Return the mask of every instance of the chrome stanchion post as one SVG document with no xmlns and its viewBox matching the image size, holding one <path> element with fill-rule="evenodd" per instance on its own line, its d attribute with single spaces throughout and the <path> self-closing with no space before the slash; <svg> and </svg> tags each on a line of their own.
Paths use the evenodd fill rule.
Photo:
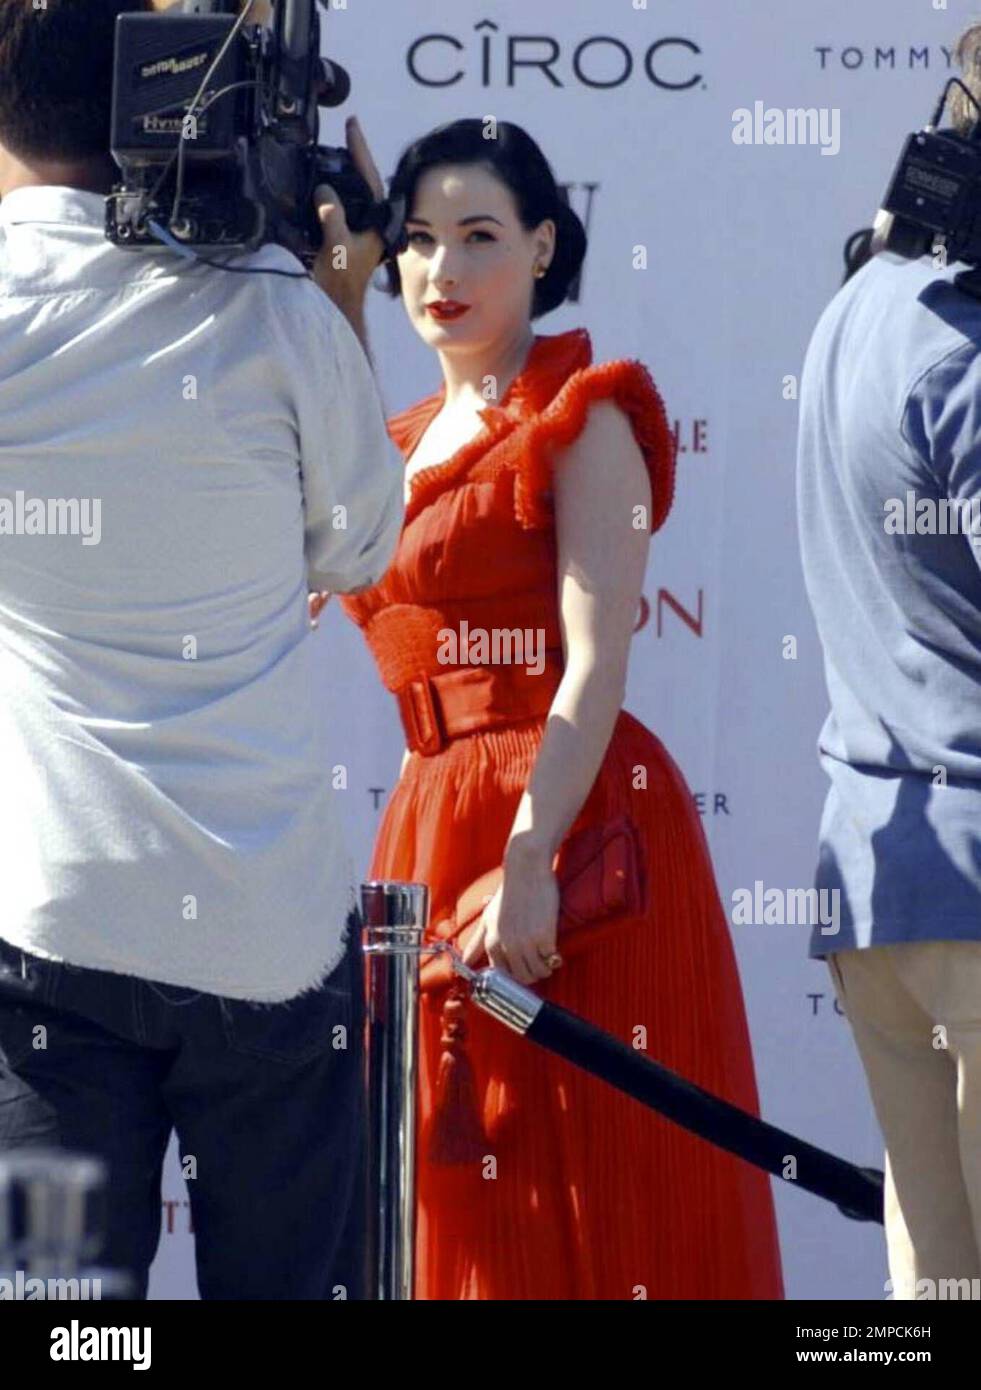
<svg viewBox="0 0 981 1390">
<path fill-rule="evenodd" d="M 108 1165 L 95 1155 L 64 1150 L 36 1148 L 11 1151 L 0 1156 L 0 1277 L 14 1287 L 13 1298 L 90 1298 L 120 1299 L 132 1297 L 132 1279 L 128 1272 L 89 1265 L 103 1244 L 106 1224 Z"/>
<path fill-rule="evenodd" d="M 105 1163 L 93 1156 L 46 1149 L 28 1149 L 11 1151 L 0 1159 L 0 1258 L 13 1267 L 19 1267 L 39 1278 L 73 1277 L 96 1254 L 101 1240 L 102 1212 L 107 1171 Z"/>
<path fill-rule="evenodd" d="M 375 1300 L 410 1300 L 413 1294 L 416 1190 L 415 1161 L 418 1036 L 419 958 L 428 917 L 429 897 L 427 885 L 392 881 L 372 881 L 361 885 L 364 950 L 368 958 L 366 1066 L 369 1180 L 369 1268 Z"/>
</svg>

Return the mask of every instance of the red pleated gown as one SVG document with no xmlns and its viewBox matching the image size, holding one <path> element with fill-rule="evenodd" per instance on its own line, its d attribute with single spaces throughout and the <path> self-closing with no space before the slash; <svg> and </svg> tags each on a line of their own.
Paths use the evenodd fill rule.
<svg viewBox="0 0 981 1390">
<path fill-rule="evenodd" d="M 413 753 L 383 811 L 369 875 L 429 884 L 431 924 L 452 913 L 457 896 L 476 876 L 500 863 L 519 799 L 530 775 L 545 723 L 540 684 L 526 709 L 520 685 L 503 700 L 475 687 L 471 719 L 456 691 L 452 730 L 439 733 L 440 630 L 543 629 L 551 661 L 561 658 L 550 458 L 581 432 L 591 402 L 609 397 L 627 413 L 649 468 L 653 501 L 652 532 L 665 521 L 673 496 L 675 447 L 660 397 L 645 366 L 630 359 L 593 364 L 589 334 L 580 329 L 536 337 L 525 366 L 498 405 L 482 411 L 483 430 L 451 457 L 414 475 L 402 534 L 392 564 L 377 586 L 341 602 L 364 632 L 386 687 L 396 694 Z M 424 994 L 420 1008 L 417 1299 L 779 1299 L 784 1295 L 769 1178 L 467 1006 L 466 1033 L 486 1151 L 459 1163 L 430 1154 L 445 992 Z M 628 811 L 639 828 L 650 882 L 649 910 L 572 956 L 537 991 L 630 1043 L 643 1038 L 648 1055 L 748 1110 L 759 1113 L 755 1076 L 738 970 L 700 819 L 685 780 L 656 735 L 622 709 L 594 785 L 569 833 Z M 390 434 L 407 458 L 445 398 L 442 388 L 388 421 Z"/>
</svg>

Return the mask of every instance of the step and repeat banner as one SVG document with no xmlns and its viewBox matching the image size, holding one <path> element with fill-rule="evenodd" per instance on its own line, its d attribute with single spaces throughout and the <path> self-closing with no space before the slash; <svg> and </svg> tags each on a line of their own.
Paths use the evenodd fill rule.
<svg viewBox="0 0 981 1390">
<path fill-rule="evenodd" d="M 639 625 L 632 648 L 626 706 L 662 739 L 685 773 L 702 815 L 740 964 L 765 1118 L 863 1165 L 882 1166 L 881 1141 L 847 1022 L 838 1010 L 826 966 L 807 958 L 808 924 L 764 922 L 758 906 L 766 892 L 811 886 L 824 787 L 815 742 L 827 708 L 821 654 L 805 596 L 798 555 L 794 490 L 797 385 L 809 333 L 842 279 L 842 247 L 852 231 L 870 225 L 906 135 L 926 122 L 943 83 L 957 70 L 951 55 L 959 32 L 977 15 L 959 0 L 753 0 L 736 7 L 703 0 L 428 0 L 418 5 L 348 0 L 325 11 L 324 51 L 351 72 L 353 93 L 345 107 L 322 117 L 321 141 L 343 143 L 343 115 L 356 112 L 386 179 L 407 142 L 448 119 L 491 116 L 519 123 L 538 141 L 588 230 L 589 249 L 575 299 L 534 324 L 540 334 L 587 326 L 597 360 L 637 357 L 648 365 L 674 423 L 679 447 L 676 501 L 668 522 L 653 540 Z M 324 690 L 349 756 L 349 843 L 358 875 L 365 871 L 382 807 L 396 780 L 404 744 L 394 702 L 380 684 L 361 635 L 332 602 L 316 635 Z M 774 1181 L 788 1298 L 884 1298 L 887 1275 L 882 1228 L 856 1223 L 790 1184 Z M 392 414 L 440 386 L 439 362 L 411 328 L 400 301 L 369 293 L 369 330 L 386 410 Z M 190 1206 L 173 1145 L 165 1167 L 161 1242 L 151 1281 L 152 1298 L 196 1298 Z M 684 932 L 679 921 L 658 923 L 658 930 Z"/>
</svg>

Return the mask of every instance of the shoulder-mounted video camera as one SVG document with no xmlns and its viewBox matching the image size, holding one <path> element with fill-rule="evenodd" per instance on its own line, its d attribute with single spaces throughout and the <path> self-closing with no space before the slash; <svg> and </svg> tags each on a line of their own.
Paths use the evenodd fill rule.
<svg viewBox="0 0 981 1390">
<path fill-rule="evenodd" d="M 115 36 L 111 152 L 122 173 L 106 202 L 106 236 L 120 247 L 159 250 L 162 243 L 197 255 L 254 250 L 267 241 L 282 244 L 309 268 L 322 244 L 322 232 L 314 204 L 314 188 L 326 181 L 336 190 L 351 231 L 378 230 L 388 256 L 405 249 L 404 201 L 377 200 L 345 148 L 318 145 L 319 108 L 341 105 L 350 92 L 350 80 L 343 68 L 320 57 L 320 23 L 315 0 L 272 0 L 272 27 L 248 22 L 250 5 L 239 12 L 238 0 L 183 0 L 182 7 L 160 14 L 127 12 L 118 16 Z"/>
<path fill-rule="evenodd" d="M 960 260 L 972 268 L 955 277 L 955 283 L 981 297 L 981 277 L 976 270 L 981 262 L 981 123 L 978 118 L 966 133 L 953 128 L 939 128 L 951 87 L 960 86 L 980 116 L 981 108 L 968 88 L 956 77 L 947 82 L 930 123 L 909 137 L 901 154 L 873 228 L 870 253 L 890 252 L 910 260 L 929 254 L 940 256 L 942 264 Z"/>
</svg>

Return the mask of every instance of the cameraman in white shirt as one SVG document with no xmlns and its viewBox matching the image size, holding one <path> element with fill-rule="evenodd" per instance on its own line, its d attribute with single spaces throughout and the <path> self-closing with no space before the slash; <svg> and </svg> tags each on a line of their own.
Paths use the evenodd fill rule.
<svg viewBox="0 0 981 1390">
<path fill-rule="evenodd" d="M 363 294 L 384 248 L 375 233 L 351 235 L 337 206 L 325 214 L 325 247 L 311 281 L 291 253 L 273 244 L 235 260 L 237 274 L 161 252 L 119 250 L 104 237 L 105 194 L 119 174 L 107 150 L 115 15 L 153 7 L 135 0 L 0 0 L 0 767 L 0 1150 L 47 1142 L 102 1155 L 111 1171 L 105 1264 L 129 1270 L 141 1297 L 160 1233 L 160 1169 L 172 1127 L 178 1133 L 195 1227 L 199 1288 L 203 1298 L 361 1297 L 362 978 L 352 866 L 340 829 L 344 794 L 332 791 L 331 769 L 343 761 L 316 683 L 307 593 L 356 591 L 384 574 L 402 528 L 402 475 L 365 350 Z M 384 189 L 358 128 L 347 129 L 353 157 L 378 197 Z M 332 247 L 347 246 L 346 270 L 333 270 Z"/>
</svg>

